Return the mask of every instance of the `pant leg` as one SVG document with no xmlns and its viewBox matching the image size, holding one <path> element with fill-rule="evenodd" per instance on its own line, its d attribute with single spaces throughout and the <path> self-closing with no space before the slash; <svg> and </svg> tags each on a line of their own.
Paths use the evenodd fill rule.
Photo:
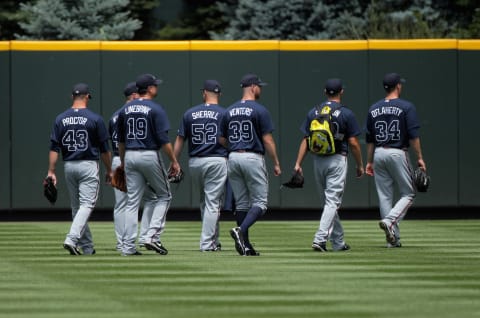
<svg viewBox="0 0 480 318">
<path fill-rule="evenodd" d="M 138 232 L 138 211 L 146 186 L 146 181 L 140 168 L 143 163 L 141 151 L 131 151 L 127 150 L 125 154 L 125 171 L 127 186 L 127 193 L 128 199 L 125 214 L 125 226 L 122 249 L 122 253 L 127 254 L 132 254 L 136 252 L 136 248 L 135 244 Z"/>
<path fill-rule="evenodd" d="M 147 240 L 147 236 L 153 212 L 157 201 L 157 197 L 153 189 L 148 185 L 147 186 L 144 193 L 143 200 L 143 207 L 141 221 L 140 225 L 139 244 L 144 244 Z"/>
<path fill-rule="evenodd" d="M 97 161 L 79 161 L 66 163 L 66 171 L 70 171 L 67 183 L 70 193 L 78 191 L 78 200 L 79 206 L 78 210 L 75 214 L 73 220 L 69 233 L 65 241 L 67 244 L 76 243 L 82 249 L 84 254 L 92 254 L 94 250 L 93 238 L 87 223 L 91 213 L 95 207 L 99 191 L 99 167 Z"/>
<path fill-rule="evenodd" d="M 121 251 L 123 242 L 123 238 L 125 226 L 125 214 L 127 202 L 128 200 L 127 193 L 121 191 L 115 188 L 113 188 L 115 199 L 114 209 L 113 214 L 115 235 L 116 239 L 116 249 Z M 114 170 L 120 165 L 121 161 L 119 156 L 115 156 L 112 160 L 112 170 Z"/>
<path fill-rule="evenodd" d="M 326 157 L 318 156 L 314 157 L 314 173 L 320 195 L 324 197 L 324 206 L 318 229 L 314 237 L 314 242 L 325 242 L 330 239 L 334 240 L 335 244 L 343 244 L 338 241 L 343 241 L 343 228 L 337 225 L 333 238 L 331 238 L 335 223 L 339 221 L 337 212 L 341 205 L 344 191 L 347 169 L 347 164 L 346 157 L 341 155 L 335 155 Z"/>
</svg>

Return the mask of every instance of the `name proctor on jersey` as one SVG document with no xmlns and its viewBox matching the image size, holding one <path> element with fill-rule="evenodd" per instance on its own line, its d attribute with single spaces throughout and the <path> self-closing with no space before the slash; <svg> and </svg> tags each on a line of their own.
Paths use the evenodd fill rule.
<svg viewBox="0 0 480 318">
<path fill-rule="evenodd" d="M 148 114 L 151 110 L 151 108 L 147 106 L 143 105 L 129 105 L 125 110 L 125 114 L 136 113 L 143 113 L 148 115 Z"/>
<path fill-rule="evenodd" d="M 218 112 L 208 110 L 204 111 L 199 111 L 191 113 L 193 121 L 194 120 L 200 118 L 209 118 L 217 120 L 218 114 Z"/>
<path fill-rule="evenodd" d="M 63 119 L 62 118 L 62 122 L 63 126 L 72 125 L 85 125 L 88 120 L 88 118 L 79 116 L 80 117 L 67 117 Z"/>
<path fill-rule="evenodd" d="M 249 107 L 237 107 L 239 108 L 234 108 L 229 111 L 229 115 L 232 116 L 244 115 L 251 116 L 253 109 Z"/>
<path fill-rule="evenodd" d="M 393 115 L 400 116 L 400 115 L 403 111 L 403 110 L 397 107 L 393 106 L 389 106 L 387 107 L 383 107 L 376 109 L 372 110 L 371 113 L 372 117 L 374 118 L 380 115 Z"/>
</svg>

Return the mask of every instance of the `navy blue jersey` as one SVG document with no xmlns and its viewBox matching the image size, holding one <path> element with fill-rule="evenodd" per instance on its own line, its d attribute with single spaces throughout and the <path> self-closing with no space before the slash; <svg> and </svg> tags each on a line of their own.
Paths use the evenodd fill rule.
<svg viewBox="0 0 480 318">
<path fill-rule="evenodd" d="M 415 108 L 413 104 L 403 99 L 398 98 L 390 100 L 383 99 L 372 105 L 369 109 L 366 122 L 366 143 L 374 143 L 377 148 L 382 146 L 402 149 L 409 147 L 409 141 L 419 136 L 419 129 L 420 127 Z"/>
<path fill-rule="evenodd" d="M 235 103 L 228 108 L 225 115 L 225 119 L 222 124 L 224 136 L 228 141 L 230 151 L 244 150 L 264 154 L 265 152 L 262 136 L 268 133 L 273 132 L 274 128 L 270 114 L 265 107 L 253 100 L 242 100 Z"/>
<path fill-rule="evenodd" d="M 118 141 L 125 144 L 125 150 L 137 150 L 141 149 L 150 150 L 158 150 L 163 145 L 170 142 L 168 136 L 168 131 L 170 127 L 169 121 L 167 115 L 162 106 L 149 99 L 140 98 L 127 103 L 119 112 L 117 124 L 118 134 Z"/>
<path fill-rule="evenodd" d="M 325 105 L 329 105 L 333 109 L 332 116 L 332 124 L 336 126 L 335 153 L 348 154 L 348 139 L 362 134 L 354 114 L 350 109 L 333 101 L 326 101 L 318 107 L 312 108 L 308 113 L 300 129 L 306 138 L 310 133 L 310 122 L 318 116 L 318 109 L 321 109 Z"/>
<path fill-rule="evenodd" d="M 118 146 L 118 137 L 117 122 L 119 113 L 121 109 L 118 109 L 112 116 L 109 121 L 108 129 L 109 131 L 111 141 L 112 151 L 112 152 L 114 156 L 118 156 L 119 155 Z"/>
<path fill-rule="evenodd" d="M 97 114 L 87 108 L 76 109 L 70 108 L 56 117 L 50 138 L 51 143 L 50 150 L 62 153 L 62 157 L 64 161 L 82 160 L 98 160 L 101 153 L 105 152 L 109 150 L 108 142 L 109 136 L 103 119 Z"/>
<path fill-rule="evenodd" d="M 221 124 L 225 111 L 226 110 L 218 105 L 206 104 L 200 104 L 189 109 L 184 113 L 183 118 L 178 131 L 178 135 L 188 140 L 189 154 L 192 157 L 198 157 L 215 156 L 226 157 L 228 153 L 225 147 L 222 146 L 218 141 L 221 129 L 220 122 Z"/>
</svg>

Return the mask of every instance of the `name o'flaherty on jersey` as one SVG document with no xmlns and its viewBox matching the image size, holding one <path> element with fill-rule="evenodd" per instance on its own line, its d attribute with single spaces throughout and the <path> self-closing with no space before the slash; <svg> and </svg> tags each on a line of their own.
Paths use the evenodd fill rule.
<svg viewBox="0 0 480 318">
<path fill-rule="evenodd" d="M 388 106 L 384 107 L 381 107 L 374 109 L 370 112 L 373 118 L 374 118 L 380 115 L 391 115 L 400 116 L 403 111 L 403 110 L 395 106 Z"/>
</svg>

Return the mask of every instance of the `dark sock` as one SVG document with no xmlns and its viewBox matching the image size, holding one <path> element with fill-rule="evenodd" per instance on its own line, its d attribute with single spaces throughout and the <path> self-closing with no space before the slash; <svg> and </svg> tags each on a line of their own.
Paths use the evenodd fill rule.
<svg viewBox="0 0 480 318">
<path fill-rule="evenodd" d="M 244 220 L 247 215 L 248 211 L 235 211 L 235 215 L 237 226 L 240 226 Z"/>
<path fill-rule="evenodd" d="M 249 237 L 248 236 L 248 230 L 258 219 L 262 214 L 263 216 L 263 211 L 260 207 L 254 206 L 248 211 L 248 212 L 246 216 L 240 226 L 241 228 L 242 233 L 245 239 L 245 236 Z"/>
</svg>

